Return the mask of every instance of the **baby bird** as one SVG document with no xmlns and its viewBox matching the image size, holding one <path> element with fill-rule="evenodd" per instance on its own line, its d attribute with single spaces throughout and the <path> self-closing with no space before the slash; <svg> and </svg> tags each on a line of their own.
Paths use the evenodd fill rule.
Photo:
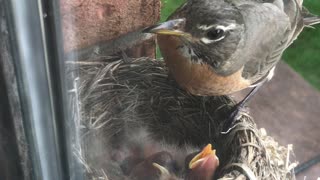
<svg viewBox="0 0 320 180">
<path fill-rule="evenodd" d="M 124 139 L 116 148 L 111 151 L 112 155 L 110 161 L 114 161 L 113 166 L 117 166 L 120 167 L 122 175 L 118 179 L 133 180 L 208 180 L 212 179 L 216 170 L 219 165 L 219 160 L 210 143 L 200 151 L 199 147 L 188 145 L 180 146 L 173 144 L 169 144 L 163 141 L 157 141 L 153 139 L 151 134 L 144 128 L 142 128 Z M 113 168 L 107 167 L 107 172 L 112 173 Z M 117 180 L 117 177 L 113 176 L 114 180 Z M 109 168 L 111 172 L 108 171 Z"/>
</svg>

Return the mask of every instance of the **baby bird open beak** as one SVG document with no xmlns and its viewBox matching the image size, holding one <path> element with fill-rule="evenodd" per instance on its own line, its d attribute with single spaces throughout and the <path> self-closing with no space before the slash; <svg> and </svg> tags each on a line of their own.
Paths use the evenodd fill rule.
<svg viewBox="0 0 320 180">
<path fill-rule="evenodd" d="M 190 34 L 185 32 L 182 30 L 185 24 L 186 19 L 173 19 L 175 20 L 171 20 L 155 25 L 154 25 L 143 30 L 144 33 L 152 33 L 162 35 L 182 36 L 191 36 Z"/>
<path fill-rule="evenodd" d="M 188 174 L 186 179 L 191 180 L 199 179 L 206 180 L 211 180 L 217 167 L 219 166 L 219 160 L 217 156 L 216 155 L 216 151 L 212 149 L 212 145 L 208 144 L 205 148 L 192 159 L 189 163 L 189 168 L 190 170 Z"/>
</svg>

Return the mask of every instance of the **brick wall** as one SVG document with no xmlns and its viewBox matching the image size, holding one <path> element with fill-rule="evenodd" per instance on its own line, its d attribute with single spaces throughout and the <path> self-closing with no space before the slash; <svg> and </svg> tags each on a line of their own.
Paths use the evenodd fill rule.
<svg viewBox="0 0 320 180">
<path fill-rule="evenodd" d="M 65 45 L 64 46 L 65 50 L 68 51 L 81 48 L 85 48 L 98 42 L 109 41 L 127 33 L 155 23 L 160 19 L 160 0 L 60 0 L 61 8 L 61 14 Z M 135 57 L 140 56 L 154 56 L 154 41 L 150 41 L 138 46 L 134 49 L 130 50 L 130 55 Z"/>
</svg>

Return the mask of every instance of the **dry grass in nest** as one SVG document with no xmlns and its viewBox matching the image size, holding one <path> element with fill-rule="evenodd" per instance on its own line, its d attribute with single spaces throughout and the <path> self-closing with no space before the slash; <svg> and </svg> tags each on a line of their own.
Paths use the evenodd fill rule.
<svg viewBox="0 0 320 180">
<path fill-rule="evenodd" d="M 106 57 L 100 60 L 90 61 L 67 62 L 68 75 L 74 82 L 74 86 L 70 91 L 74 113 L 74 121 L 79 132 L 80 141 L 75 148 L 75 153 L 84 166 L 88 176 L 92 179 L 108 179 L 116 180 L 117 175 L 109 175 L 111 161 L 107 160 L 110 155 L 111 144 L 120 140 L 123 133 L 127 130 L 142 126 L 150 130 L 153 139 L 180 146 L 187 143 L 192 145 L 201 147 L 210 142 L 217 150 L 217 154 L 220 159 L 220 166 L 216 178 L 227 179 L 295 179 L 293 171 L 295 163 L 291 163 L 289 158 L 292 153 L 291 147 L 282 147 L 262 130 L 258 130 L 252 118 L 247 114 L 243 114 L 233 130 L 227 135 L 221 135 L 223 122 L 229 114 L 234 102 L 228 97 L 203 97 L 190 95 L 180 88 L 167 76 L 168 72 L 162 60 L 152 60 L 148 58 L 131 59 L 130 62 L 125 62 L 119 58 L 113 57 Z M 112 166 L 115 172 L 119 171 L 116 166 Z"/>
</svg>

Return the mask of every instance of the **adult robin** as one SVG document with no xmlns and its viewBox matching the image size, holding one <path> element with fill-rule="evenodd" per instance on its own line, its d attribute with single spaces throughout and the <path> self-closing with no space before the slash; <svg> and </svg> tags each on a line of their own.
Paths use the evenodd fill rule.
<svg viewBox="0 0 320 180">
<path fill-rule="evenodd" d="M 255 94 L 261 85 L 272 78 L 275 67 L 284 51 L 297 37 L 304 27 L 319 23 L 320 18 L 309 13 L 302 6 L 302 0 L 189 0 L 179 8 L 170 16 L 168 21 L 161 24 L 146 28 L 144 32 L 154 33 L 158 35 L 157 39 L 160 49 L 171 75 L 172 75 L 180 86 L 192 94 L 197 95 L 227 95 L 251 87 L 253 88 L 247 96 L 235 106 L 235 109 L 226 123 L 227 128 L 232 124 L 239 112 L 251 96 Z"/>
</svg>

